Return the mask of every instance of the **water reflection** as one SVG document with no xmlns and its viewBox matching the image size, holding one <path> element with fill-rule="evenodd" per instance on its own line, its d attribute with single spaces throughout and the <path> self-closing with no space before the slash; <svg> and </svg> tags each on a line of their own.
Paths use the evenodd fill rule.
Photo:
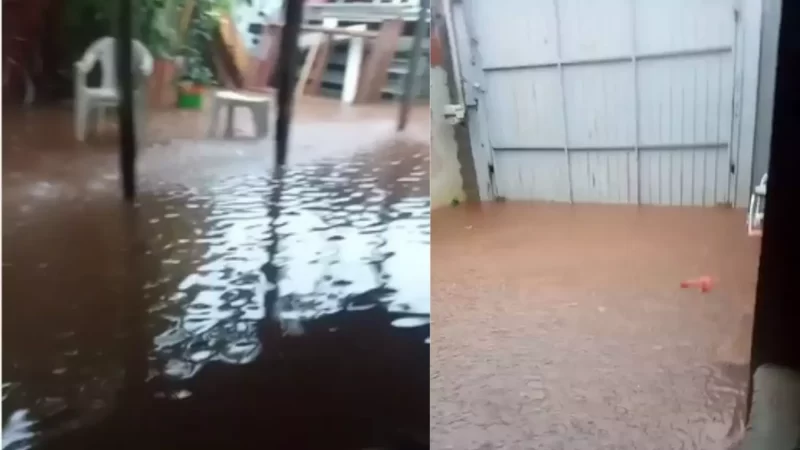
<svg viewBox="0 0 800 450">
<path fill-rule="evenodd" d="M 167 284 L 167 290 L 151 309 L 170 325 L 154 339 L 154 353 L 164 364 L 164 373 L 175 378 L 188 378 L 210 361 L 243 364 L 253 361 L 263 349 L 257 337 L 257 323 L 266 317 L 268 304 L 265 299 L 273 293 L 276 300 L 269 320 L 279 323 L 284 336 L 302 336 L 305 323 L 336 313 L 382 307 L 398 314 L 397 326 L 409 326 L 409 319 L 417 321 L 415 326 L 425 326 L 429 312 L 429 197 L 394 198 L 369 169 L 368 159 L 345 161 L 296 168 L 284 174 L 281 195 L 274 194 L 281 187 L 273 177 L 255 175 L 227 177 L 205 193 L 179 186 L 162 186 L 163 192 L 152 197 L 161 213 L 149 222 L 159 228 L 165 220 L 173 227 L 191 231 L 188 238 L 165 242 L 159 233 L 149 246 L 162 265 L 162 273 L 171 274 L 171 266 L 190 265 L 194 270 L 177 280 L 167 276 L 146 288 L 157 291 Z M 396 180 L 398 190 L 407 192 L 426 180 L 419 175 Z M 279 211 L 276 218 L 270 219 L 273 210 Z M 269 265 L 277 269 L 271 277 Z"/>
<path fill-rule="evenodd" d="M 120 371 L 90 375 L 111 392 L 114 381 L 123 385 L 121 393 L 90 399 L 103 413 L 91 416 L 73 410 L 72 401 L 60 400 L 67 414 L 27 413 L 28 404 L 39 408 L 43 400 L 25 388 L 38 385 L 35 379 L 12 380 L 20 387 L 9 404 L 4 384 L 4 405 L 16 408 L 4 416 L 4 434 L 13 433 L 3 448 L 25 448 L 37 432 L 42 435 L 36 448 L 86 448 L 119 443 L 119 438 L 103 441 L 100 437 L 128 430 L 134 410 L 142 430 L 129 436 L 141 448 L 209 441 L 220 437 L 248 439 L 247 433 L 262 434 L 264 428 L 287 426 L 281 409 L 305 405 L 297 417 L 306 417 L 312 429 L 320 425 L 309 418 L 309 408 L 326 421 L 341 421 L 338 431 L 354 445 L 386 442 L 386 438 L 370 439 L 377 429 L 413 428 L 427 431 L 430 219 L 427 192 L 427 152 L 414 151 L 401 157 L 402 164 L 386 164 L 370 155 L 291 168 L 278 179 L 255 167 L 191 183 L 154 176 L 144 182 L 138 210 L 138 234 L 143 238 L 142 263 L 149 268 L 142 286 L 147 309 L 142 328 L 149 335 L 147 348 L 125 350 L 131 354 Z M 303 442 L 336 441 L 335 435 L 306 436 L 292 444 L 303 449 Z M 142 388 L 131 389 L 131 373 L 145 373 Z M 202 430 L 188 434 L 174 423 L 191 424 Z M 272 425 L 253 425 L 273 414 Z M 143 372 L 136 368 L 136 357 L 147 367 Z M 276 409 L 260 411 L 266 401 Z M 129 345 L 124 337 L 113 345 Z M 82 334 L 80 327 L 67 332 Z"/>
</svg>

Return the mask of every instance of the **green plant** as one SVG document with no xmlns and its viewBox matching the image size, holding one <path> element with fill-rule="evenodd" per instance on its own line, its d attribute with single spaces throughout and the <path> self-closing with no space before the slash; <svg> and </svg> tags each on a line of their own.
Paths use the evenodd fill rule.
<svg viewBox="0 0 800 450">
<path fill-rule="evenodd" d="M 116 36 L 118 28 L 119 10 L 117 1 L 101 0 L 71 0 L 68 6 L 64 8 L 63 30 L 69 51 L 69 60 L 74 61 L 78 59 L 92 42 L 103 36 Z M 177 31 L 177 18 L 184 0 L 136 0 L 131 14 L 133 22 L 134 38 L 139 39 L 157 58 L 174 56 L 179 47 Z"/>
<path fill-rule="evenodd" d="M 188 82 L 194 85 L 205 86 L 210 86 L 215 84 L 215 79 L 211 70 L 201 56 L 197 55 L 184 59 L 184 66 L 181 75 L 179 79 L 179 83 L 184 83 Z"/>
<path fill-rule="evenodd" d="M 179 53 L 183 60 L 183 70 L 178 83 L 190 82 L 197 85 L 208 86 L 216 83 L 210 63 L 210 47 L 214 34 L 217 30 L 221 16 L 229 12 L 232 5 L 232 0 L 196 0 L 194 11 L 183 47 Z"/>
<path fill-rule="evenodd" d="M 117 27 L 116 21 L 117 3 L 106 0 L 73 0 L 68 6 L 63 9 L 64 13 L 62 24 L 63 28 L 62 33 L 67 44 L 68 57 L 66 62 L 70 65 L 81 57 L 88 46 L 97 39 L 106 35 L 115 35 Z"/>
<path fill-rule="evenodd" d="M 169 59 L 175 56 L 180 47 L 178 27 L 180 14 L 183 2 L 179 0 L 140 0 L 136 3 L 138 7 L 135 13 L 136 27 L 144 44 L 151 52 L 155 58 Z"/>
</svg>

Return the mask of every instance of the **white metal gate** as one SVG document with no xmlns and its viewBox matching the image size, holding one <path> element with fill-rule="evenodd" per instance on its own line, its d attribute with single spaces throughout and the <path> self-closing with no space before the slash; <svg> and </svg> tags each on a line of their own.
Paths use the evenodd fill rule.
<svg viewBox="0 0 800 450">
<path fill-rule="evenodd" d="M 462 35 L 461 56 L 472 129 L 484 158 L 476 157 L 476 164 L 487 163 L 489 195 L 513 199 L 579 202 L 687 205 L 731 204 L 736 187 L 736 172 L 746 173 L 749 184 L 751 157 L 743 160 L 747 167 L 737 167 L 739 148 L 752 152 L 752 145 L 740 146 L 741 61 L 738 53 L 740 13 L 733 0 L 464 0 L 455 33 Z"/>
</svg>

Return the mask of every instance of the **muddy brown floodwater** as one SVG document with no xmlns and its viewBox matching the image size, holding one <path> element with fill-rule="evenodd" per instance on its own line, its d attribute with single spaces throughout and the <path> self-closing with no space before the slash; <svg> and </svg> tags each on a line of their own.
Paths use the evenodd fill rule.
<svg viewBox="0 0 800 450">
<path fill-rule="evenodd" d="M 431 295 L 433 308 L 431 371 L 431 447 L 435 449 L 479 450 L 500 449 L 615 449 L 714 449 L 727 447 L 740 434 L 760 241 L 746 237 L 744 213 L 738 210 L 498 203 L 477 207 L 436 209 L 432 215 Z M 681 280 L 708 274 L 718 281 L 708 294 L 678 288 Z"/>
<path fill-rule="evenodd" d="M 428 442 L 429 278 L 428 108 L 414 110 L 410 129 L 401 135 L 394 132 L 396 105 L 342 109 L 337 102 L 306 99 L 297 106 L 288 166 L 282 178 L 273 176 L 272 141 L 225 141 L 202 138 L 208 118 L 199 113 L 153 112 L 140 158 L 138 207 L 130 209 L 121 202 L 113 125 L 81 146 L 72 140 L 68 107 L 20 113 L 7 110 L 3 118 L 3 449 L 343 448 L 413 448 L 414 439 Z M 248 134 L 247 117 L 237 118 L 237 129 Z"/>
</svg>

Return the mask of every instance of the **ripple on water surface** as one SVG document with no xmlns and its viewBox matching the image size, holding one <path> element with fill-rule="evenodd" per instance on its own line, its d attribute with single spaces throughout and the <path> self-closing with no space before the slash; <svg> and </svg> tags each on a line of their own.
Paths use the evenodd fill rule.
<svg viewBox="0 0 800 450">
<path fill-rule="evenodd" d="M 154 340 L 157 358 L 165 360 L 165 374 L 180 378 L 190 377 L 209 360 L 241 365 L 254 360 L 262 350 L 255 325 L 266 318 L 279 323 L 285 336 L 301 336 L 307 323 L 335 314 L 354 314 L 374 308 L 386 308 L 393 318 L 391 324 L 399 328 L 427 326 L 430 312 L 429 285 L 429 243 L 430 234 L 429 197 L 411 195 L 428 179 L 417 175 L 390 180 L 369 169 L 368 160 L 356 160 L 346 163 L 336 162 L 298 168 L 285 173 L 281 183 L 268 176 L 239 176 L 223 179 L 205 192 L 180 186 L 161 186 L 165 195 L 156 195 L 142 208 L 162 212 L 151 225 L 158 231 L 170 227 L 184 230 L 189 239 L 173 239 L 174 231 L 156 235 L 149 248 L 161 262 L 164 278 L 147 286 L 161 297 L 151 310 L 170 323 Z M 268 312 L 268 298 L 274 298 L 274 307 Z"/>
<path fill-rule="evenodd" d="M 429 271 L 430 219 L 427 192 L 426 155 L 414 154 L 405 173 L 394 164 L 382 168 L 368 157 L 291 168 L 279 180 L 260 168 L 195 184 L 144 179 L 139 202 L 140 233 L 144 238 L 147 267 L 156 266 L 144 284 L 144 296 L 150 300 L 147 324 L 151 338 L 149 377 L 178 381 L 194 379 L 211 361 L 227 366 L 248 364 L 275 350 L 262 332 L 266 323 L 280 331 L 275 340 L 299 340 L 343 332 L 361 322 L 383 316 L 383 323 L 377 325 L 426 349 L 429 341 Z M 38 409 L 37 393 L 26 393 L 34 381 L 24 379 L 4 385 L 4 401 L 11 390 L 16 411 L 4 419 L 4 449 L 27 448 L 43 415 Z M 193 399 L 192 391 L 181 387 L 167 394 L 174 400 Z"/>
</svg>

